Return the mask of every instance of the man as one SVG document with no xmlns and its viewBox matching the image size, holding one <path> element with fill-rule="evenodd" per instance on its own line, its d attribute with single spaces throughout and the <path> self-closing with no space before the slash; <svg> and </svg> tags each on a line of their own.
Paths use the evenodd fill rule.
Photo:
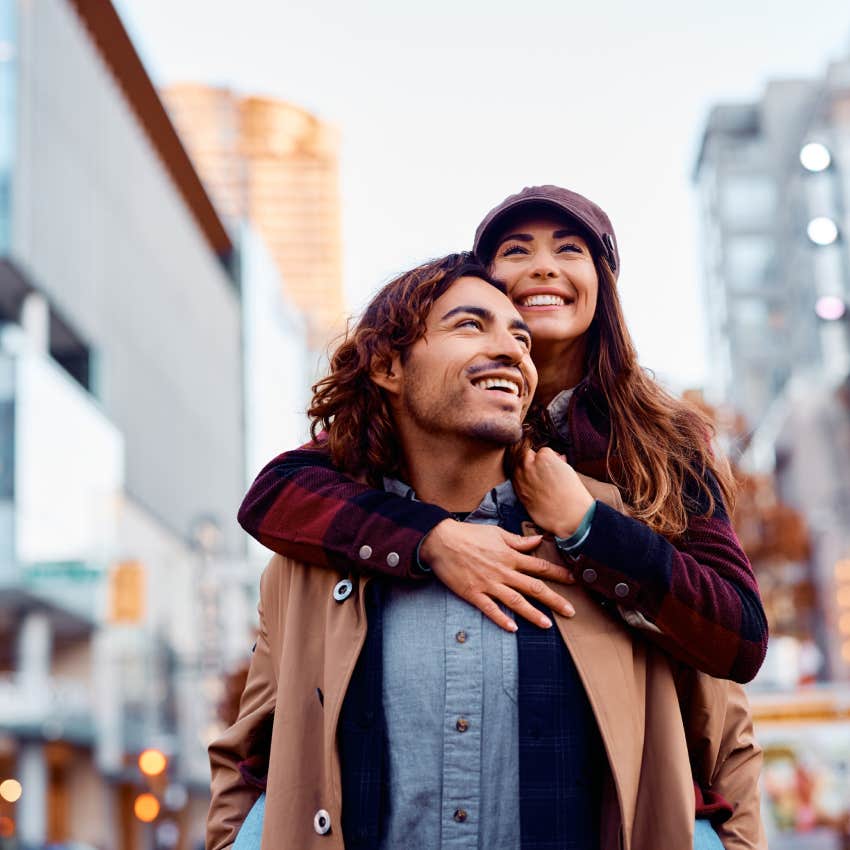
<svg viewBox="0 0 850 850">
<path fill-rule="evenodd" d="M 692 843 L 694 796 L 687 739 L 701 785 L 714 788 L 737 807 L 723 832 L 728 847 L 763 847 L 755 788 L 759 759 L 745 711 L 736 711 L 724 683 L 674 672 L 667 656 L 649 646 L 576 586 L 571 591 L 572 606 L 533 575 L 523 579 L 552 613 L 558 629 L 539 629 L 520 620 L 516 634 L 502 630 L 436 582 L 414 588 L 314 567 L 276 556 L 262 577 L 260 634 L 237 721 L 210 749 L 213 777 L 208 850 L 229 848 L 259 792 L 255 779 L 264 780 L 267 793 L 263 846 L 267 848 L 539 848 L 688 848 Z M 517 310 L 482 268 L 457 255 L 417 268 L 383 288 L 332 360 L 330 375 L 319 384 L 311 410 L 314 426 L 324 426 L 333 462 L 411 498 L 427 500 L 470 522 L 489 522 L 520 533 L 527 518 L 506 477 L 538 377 L 529 356 L 531 337 Z M 538 577 L 567 580 L 553 546 L 530 537 L 544 557 L 535 562 Z M 595 497 L 617 503 L 615 488 L 588 483 Z M 588 505 L 571 505 L 576 531 Z M 683 729 L 680 704 L 690 713 Z"/>
</svg>

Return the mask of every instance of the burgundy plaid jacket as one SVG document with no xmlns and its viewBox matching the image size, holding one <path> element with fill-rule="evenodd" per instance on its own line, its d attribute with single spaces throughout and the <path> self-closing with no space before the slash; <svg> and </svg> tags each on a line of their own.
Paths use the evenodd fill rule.
<svg viewBox="0 0 850 850">
<path fill-rule="evenodd" d="M 711 675 L 744 683 L 752 680 L 762 664 L 767 646 L 768 628 L 755 577 L 725 511 L 716 481 L 707 479 L 716 500 L 712 516 L 704 517 L 707 506 L 696 481 L 684 489 L 690 520 L 684 537 L 675 545 L 640 522 L 598 502 L 590 533 L 575 563 L 575 577 L 603 599 L 640 613 L 660 630 L 641 634 L 663 646 L 673 657 Z M 276 457 L 260 473 L 242 503 L 237 519 L 246 531 L 271 550 L 299 560 L 348 570 L 354 567 L 406 578 L 422 577 L 416 568 L 416 551 L 425 534 L 451 514 L 434 505 L 413 501 L 360 484 L 336 470 L 322 446 L 314 443 Z M 610 480 L 606 458 L 611 431 L 607 405 L 602 394 L 586 380 L 577 387 L 570 402 L 567 438 L 552 432 L 550 442 L 579 472 L 603 480 Z"/>
</svg>

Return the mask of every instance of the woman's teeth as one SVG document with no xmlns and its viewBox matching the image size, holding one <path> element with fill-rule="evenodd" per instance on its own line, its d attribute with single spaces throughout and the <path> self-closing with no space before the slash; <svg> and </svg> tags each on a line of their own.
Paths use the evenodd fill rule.
<svg viewBox="0 0 850 850">
<path fill-rule="evenodd" d="M 564 298 L 560 296 L 551 294 L 538 294 L 529 296 L 521 300 L 521 306 L 563 306 L 567 303 Z"/>
</svg>

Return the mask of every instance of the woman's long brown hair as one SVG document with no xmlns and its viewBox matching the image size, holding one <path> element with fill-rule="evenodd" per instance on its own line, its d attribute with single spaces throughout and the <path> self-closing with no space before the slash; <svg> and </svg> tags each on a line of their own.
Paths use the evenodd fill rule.
<svg viewBox="0 0 850 850">
<path fill-rule="evenodd" d="M 467 276 L 480 278 L 504 292 L 504 286 L 493 281 L 485 268 L 469 253 L 458 253 L 428 262 L 400 275 L 381 289 L 370 302 L 354 329 L 350 329 L 331 357 L 329 374 L 313 386 L 313 399 L 308 412 L 313 440 L 326 439 L 332 460 L 339 469 L 353 475 L 362 475 L 377 486 L 384 474 L 404 477 L 405 472 L 400 443 L 392 415 L 383 392 L 370 376 L 379 370 L 389 371 L 394 355 L 400 355 L 403 361 L 412 345 L 424 335 L 427 317 L 434 302 L 459 278 Z"/>
<path fill-rule="evenodd" d="M 612 437 L 608 450 L 608 469 L 613 481 L 623 489 L 633 515 L 670 539 L 681 536 L 687 528 L 689 510 L 698 504 L 706 516 L 713 515 L 718 497 L 729 514 L 734 508 L 736 484 L 727 459 L 713 452 L 711 442 L 715 431 L 713 423 L 695 406 L 668 393 L 638 364 L 636 351 L 626 325 L 612 272 L 604 259 L 594 257 L 599 283 L 596 315 L 588 331 L 587 375 L 600 389 L 608 404 Z M 717 483 L 717 490 L 710 485 L 712 477 Z"/>
</svg>

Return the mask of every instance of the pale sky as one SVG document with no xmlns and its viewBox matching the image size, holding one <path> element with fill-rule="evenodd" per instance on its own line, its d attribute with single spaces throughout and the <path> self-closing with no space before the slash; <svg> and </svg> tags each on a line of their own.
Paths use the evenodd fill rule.
<svg viewBox="0 0 850 850">
<path fill-rule="evenodd" d="M 381 282 L 427 258 L 470 247 L 475 227 L 490 207 L 527 184 L 556 183 L 580 191 L 602 205 L 613 219 L 622 258 L 620 290 L 641 361 L 677 388 L 701 383 L 712 362 L 704 344 L 695 199 L 690 179 L 699 138 L 710 106 L 719 100 L 743 101 L 759 96 L 767 79 L 822 75 L 827 62 L 850 50 L 850 7 L 845 0 L 717 0 L 711 3 L 684 3 L 680 0 L 601 0 L 596 5 L 540 0 L 433 0 L 417 4 L 395 0 L 288 0 L 117 0 L 117 5 L 156 84 L 197 81 L 280 97 L 312 110 L 341 130 L 345 280 L 349 306 L 357 311 Z"/>
</svg>

